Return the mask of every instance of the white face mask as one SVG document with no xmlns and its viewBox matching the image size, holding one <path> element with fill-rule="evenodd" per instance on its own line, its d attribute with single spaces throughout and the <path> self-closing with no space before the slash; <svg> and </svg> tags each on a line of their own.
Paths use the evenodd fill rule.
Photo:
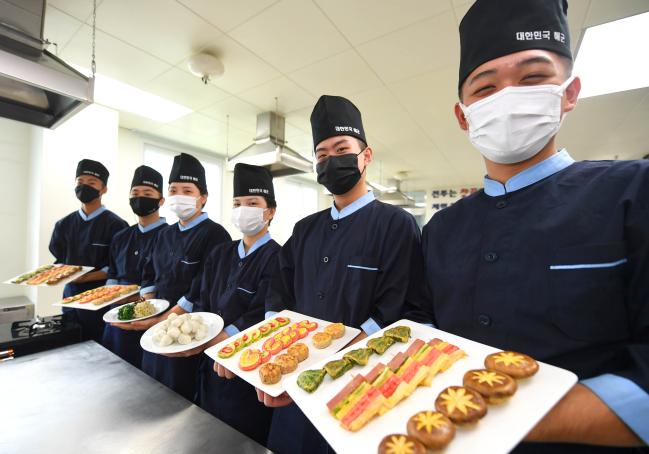
<svg viewBox="0 0 649 454">
<path fill-rule="evenodd" d="M 239 230 L 245 235 L 254 235 L 260 232 L 263 228 L 267 221 L 264 220 L 263 216 L 266 209 L 260 207 L 240 206 L 233 209 L 231 221 L 236 227 Z"/>
<path fill-rule="evenodd" d="M 561 85 L 545 85 L 514 87 L 507 87 L 492 95 L 468 106 L 459 104 L 469 125 L 469 139 L 485 158 L 495 163 L 506 164 L 518 163 L 530 158 L 543 149 L 558 131 L 562 123 L 561 110 L 561 103 L 564 91 L 575 78 L 571 77 Z"/>
<path fill-rule="evenodd" d="M 197 204 L 198 198 L 184 195 L 174 195 L 167 197 L 166 202 L 168 204 L 170 211 L 174 213 L 178 218 L 184 221 L 190 218 L 198 211 Z"/>
</svg>

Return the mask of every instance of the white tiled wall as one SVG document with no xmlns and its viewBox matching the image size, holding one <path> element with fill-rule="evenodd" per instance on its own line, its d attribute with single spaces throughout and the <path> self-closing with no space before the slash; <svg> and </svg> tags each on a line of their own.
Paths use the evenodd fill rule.
<svg viewBox="0 0 649 454">
<path fill-rule="evenodd" d="M 25 245 L 27 240 L 26 227 L 28 208 L 29 163 L 31 140 L 31 128 L 27 125 L 4 119 L 0 119 L 0 183 L 3 189 L 0 205 L 0 282 L 12 277 L 22 272 L 25 267 L 26 257 Z M 24 287 L 0 284 L 0 298 L 25 294 Z"/>
</svg>

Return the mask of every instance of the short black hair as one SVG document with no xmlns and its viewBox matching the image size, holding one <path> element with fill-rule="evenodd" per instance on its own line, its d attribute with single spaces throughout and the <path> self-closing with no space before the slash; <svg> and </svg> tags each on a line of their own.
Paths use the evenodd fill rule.
<svg viewBox="0 0 649 454">
<path fill-rule="evenodd" d="M 265 196 L 261 196 L 266 200 L 267 206 L 269 208 L 276 208 L 277 206 L 276 200 L 274 198 L 270 198 Z"/>
<path fill-rule="evenodd" d="M 261 196 L 266 200 L 267 206 L 269 208 L 276 208 L 277 206 L 276 200 L 274 198 L 270 198 L 265 196 Z M 271 218 L 268 222 L 268 226 L 270 226 L 272 221 L 272 219 Z"/>
<path fill-rule="evenodd" d="M 362 140 L 357 138 L 358 139 L 356 139 L 360 147 L 361 151 L 365 149 L 368 145 L 363 141 Z"/>
</svg>

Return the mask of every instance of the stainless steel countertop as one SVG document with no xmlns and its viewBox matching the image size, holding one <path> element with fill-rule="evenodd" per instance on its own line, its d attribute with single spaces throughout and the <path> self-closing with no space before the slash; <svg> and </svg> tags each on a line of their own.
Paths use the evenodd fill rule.
<svg viewBox="0 0 649 454">
<path fill-rule="evenodd" d="M 90 341 L 57 349 L 26 356 L 0 364 L 0 450 L 3 454 L 14 453 L 82 453 L 86 454 L 99 453 L 218 453 L 254 454 L 271 452 L 178 395 L 94 342 Z"/>
</svg>

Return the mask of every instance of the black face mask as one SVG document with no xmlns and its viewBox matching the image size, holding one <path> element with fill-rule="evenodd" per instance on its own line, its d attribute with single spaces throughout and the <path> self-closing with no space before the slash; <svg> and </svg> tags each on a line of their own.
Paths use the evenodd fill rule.
<svg viewBox="0 0 649 454">
<path fill-rule="evenodd" d="M 147 197 L 133 197 L 129 199 L 130 205 L 134 213 L 139 216 L 145 216 L 149 215 L 153 213 L 159 209 L 159 203 L 160 199 L 151 198 Z"/>
<path fill-rule="evenodd" d="M 362 173 L 358 167 L 358 163 L 357 156 L 365 150 L 363 150 L 357 154 L 348 154 L 337 156 L 332 156 L 321 162 L 316 165 L 317 179 L 318 183 L 325 186 L 333 195 L 341 195 L 347 193 L 357 184 L 361 177 Z"/>
<path fill-rule="evenodd" d="M 83 203 L 88 203 L 100 196 L 99 190 L 96 189 L 88 185 L 80 184 L 75 187 L 75 193 L 77 198 Z"/>
</svg>

